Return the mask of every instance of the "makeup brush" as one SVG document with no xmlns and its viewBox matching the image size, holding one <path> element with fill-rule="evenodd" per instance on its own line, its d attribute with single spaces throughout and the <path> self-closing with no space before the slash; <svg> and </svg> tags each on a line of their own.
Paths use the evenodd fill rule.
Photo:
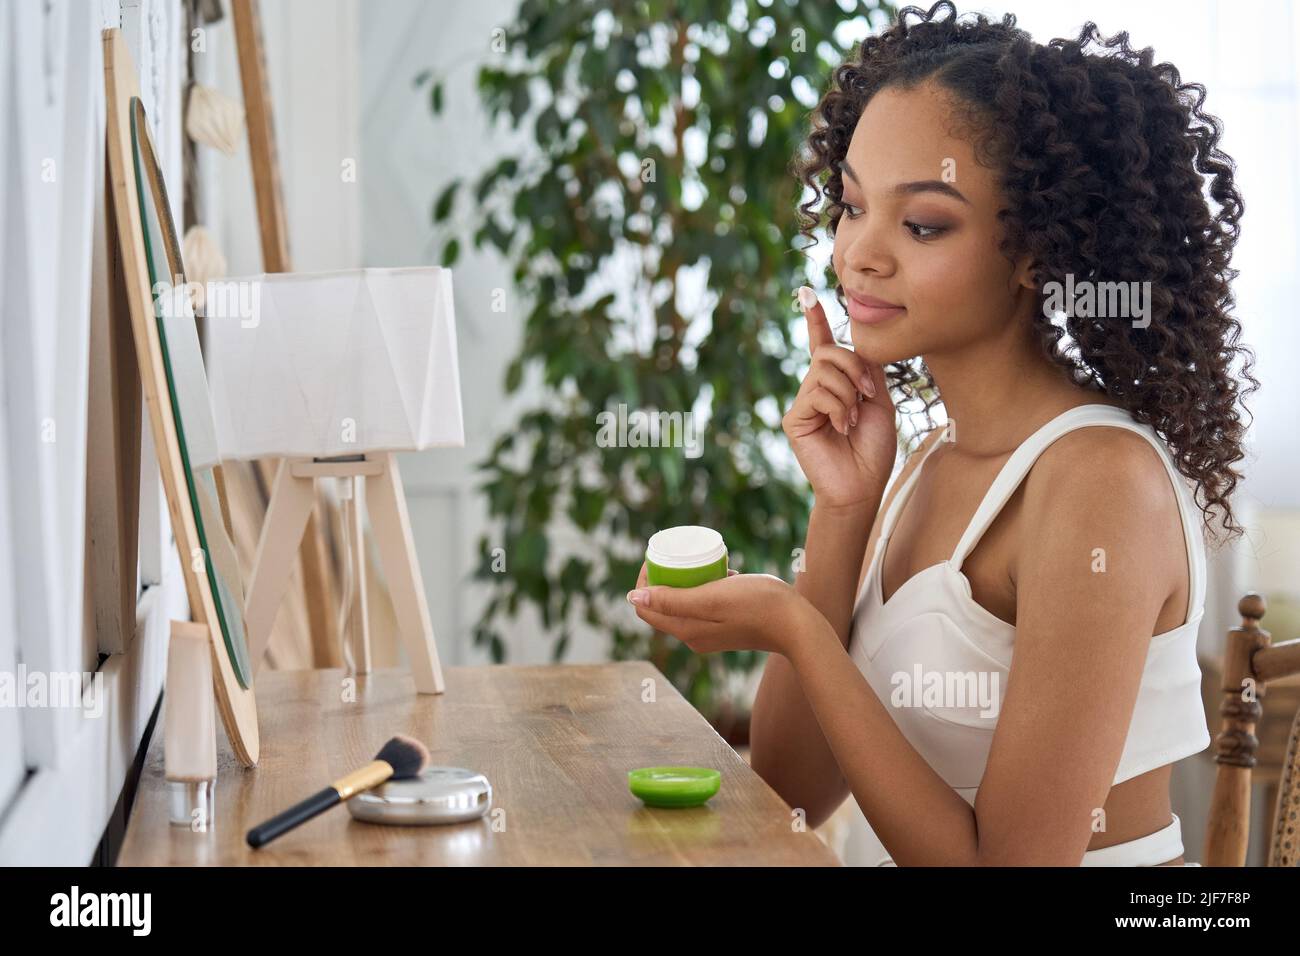
<svg viewBox="0 0 1300 956">
<path fill-rule="evenodd" d="M 246 841 L 252 848 L 258 848 L 330 808 L 361 792 L 372 789 L 390 779 L 404 779 L 418 776 L 427 765 L 430 758 L 427 748 L 418 740 L 402 735 L 392 737 L 381 749 L 374 761 L 336 781 L 312 796 L 248 831 Z"/>
</svg>

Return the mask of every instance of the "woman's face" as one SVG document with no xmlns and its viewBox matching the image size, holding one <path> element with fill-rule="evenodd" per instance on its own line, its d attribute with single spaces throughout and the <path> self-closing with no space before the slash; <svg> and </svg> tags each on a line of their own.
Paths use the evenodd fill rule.
<svg viewBox="0 0 1300 956">
<path fill-rule="evenodd" d="M 962 350 L 979 341 L 1005 335 L 1015 316 L 1032 307 L 1031 284 L 1026 267 L 1013 265 L 998 251 L 1000 194 L 994 173 L 976 162 L 972 145 L 949 132 L 953 124 L 946 96 L 933 85 L 923 85 L 911 90 L 885 88 L 871 99 L 858 122 L 842 167 L 844 209 L 834 238 L 833 265 L 845 294 L 854 349 L 877 364 Z M 892 309 L 866 306 L 854 299 L 872 298 L 899 306 Z"/>
</svg>

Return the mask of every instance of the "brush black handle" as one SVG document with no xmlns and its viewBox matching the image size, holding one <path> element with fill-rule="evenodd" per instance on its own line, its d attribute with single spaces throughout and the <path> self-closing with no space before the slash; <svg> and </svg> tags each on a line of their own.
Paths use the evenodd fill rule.
<svg viewBox="0 0 1300 956">
<path fill-rule="evenodd" d="M 341 802 L 340 794 L 331 786 L 324 789 L 248 831 L 246 841 L 253 849 L 263 845 Z"/>
</svg>

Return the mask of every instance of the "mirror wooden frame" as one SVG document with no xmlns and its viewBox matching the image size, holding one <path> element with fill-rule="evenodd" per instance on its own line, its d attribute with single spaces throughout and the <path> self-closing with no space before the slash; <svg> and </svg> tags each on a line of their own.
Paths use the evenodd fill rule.
<svg viewBox="0 0 1300 956">
<path fill-rule="evenodd" d="M 206 627 L 213 658 L 213 679 L 218 708 L 235 756 L 245 767 L 257 764 L 260 747 L 254 690 L 240 685 L 227 654 L 206 569 L 196 570 L 189 558 L 200 547 L 197 526 L 192 509 L 165 370 L 147 264 L 135 172 L 131 132 L 131 102 L 140 95 L 135 65 L 119 29 L 108 29 L 103 34 L 108 170 L 116 214 L 117 237 L 142 389 L 155 446 L 193 621 Z M 227 611 L 243 615 L 243 606 Z"/>
</svg>

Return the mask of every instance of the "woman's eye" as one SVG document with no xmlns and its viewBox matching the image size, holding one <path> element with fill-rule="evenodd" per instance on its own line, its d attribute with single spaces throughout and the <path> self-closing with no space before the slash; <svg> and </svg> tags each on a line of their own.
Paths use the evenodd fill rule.
<svg viewBox="0 0 1300 956">
<path fill-rule="evenodd" d="M 922 241 L 935 238 L 947 231 L 946 227 L 936 226 L 929 226 L 911 221 L 905 221 L 904 226 L 914 238 Z M 850 220 L 856 220 L 864 214 L 864 210 L 860 207 L 840 200 L 837 204 L 843 215 Z"/>
<path fill-rule="evenodd" d="M 930 226 L 926 226 L 916 222 L 906 221 L 905 226 L 914 237 L 921 240 L 934 238 L 945 231 L 944 227 Z"/>
</svg>

